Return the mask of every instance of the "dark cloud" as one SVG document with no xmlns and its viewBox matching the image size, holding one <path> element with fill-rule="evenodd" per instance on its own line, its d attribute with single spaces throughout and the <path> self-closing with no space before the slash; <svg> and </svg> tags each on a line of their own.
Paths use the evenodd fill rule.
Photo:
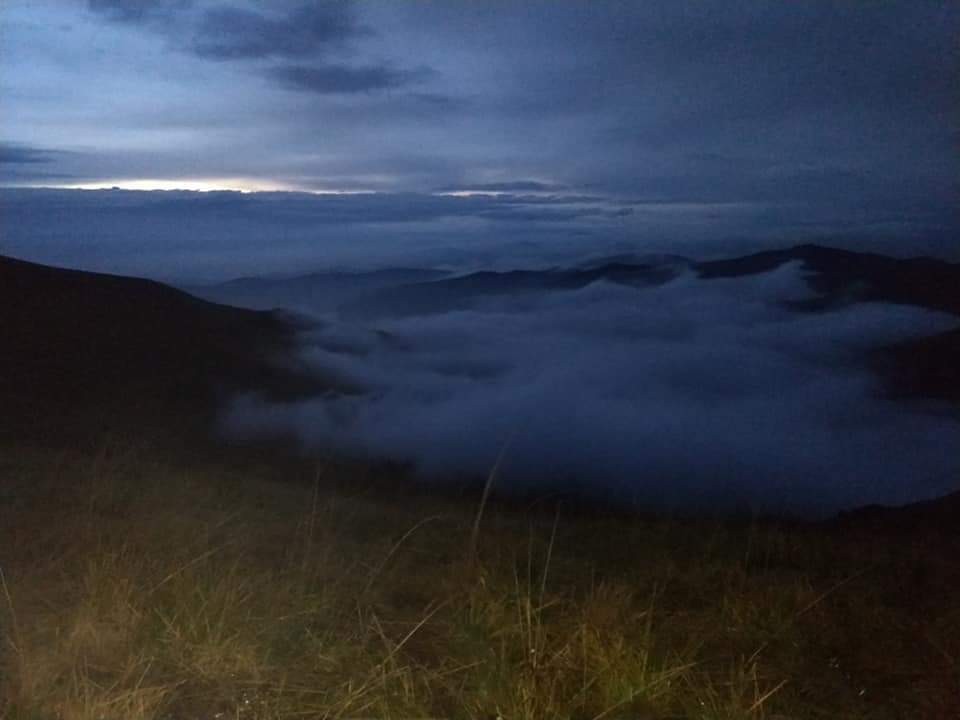
<svg viewBox="0 0 960 720">
<path fill-rule="evenodd" d="M 88 6 L 94 12 L 102 15 L 111 21 L 121 23 L 138 24 L 168 21 L 176 14 L 193 6 L 193 0 L 88 0 Z"/>
<path fill-rule="evenodd" d="M 16 144 L 6 143 L 0 142 L 0 163 L 7 164 L 43 164 L 52 162 L 53 159 L 51 155 L 53 151 Z"/>
<path fill-rule="evenodd" d="M 523 58 L 546 57 L 550 62 L 518 63 L 515 74 L 502 73 L 504 91 L 496 110 L 533 124 L 545 118 L 564 118 L 582 128 L 577 168 L 608 192 L 636 192 L 654 197 L 692 200 L 709 197 L 763 202 L 786 189 L 790 201 L 816 206 L 826 195 L 844 211 L 869 205 L 874 209 L 889 207 L 891 192 L 874 192 L 881 183 L 917 194 L 928 192 L 938 204 L 956 189 L 957 165 L 950 135 L 956 126 L 959 10 L 948 3 L 887 3 L 882 10 L 861 5 L 814 2 L 791 7 L 745 3 L 698 3 L 676 2 L 608 6 L 609 13 L 585 7 L 567 8 L 551 13 L 532 11 L 528 20 L 542 28 Z M 691 156 L 740 158 L 740 164 L 713 163 L 708 177 L 684 160 Z M 499 23 L 492 14 L 479 20 L 487 33 Z M 822 183 L 806 183 L 812 172 L 820 174 Z"/>
<path fill-rule="evenodd" d="M 0 182 L 19 183 L 31 185 L 41 185 L 45 184 L 54 186 L 63 182 L 76 180 L 76 176 L 69 173 L 48 172 L 36 169 L 37 165 L 25 164 L 8 164 L 0 172 Z"/>
<path fill-rule="evenodd" d="M 370 31 L 357 23 L 351 3 L 339 0 L 322 2 L 278 3 L 261 3 L 253 9 L 226 4 L 199 4 L 191 0 L 127 2 L 120 0 L 89 0 L 89 8 L 112 22 L 146 26 L 165 35 L 178 47 L 205 59 L 216 60 L 300 59 L 322 57 L 341 47 L 346 40 L 367 35 Z"/>
<path fill-rule="evenodd" d="M 200 57 L 221 60 L 254 59 L 266 58 L 277 59 L 299 59 L 325 55 L 329 49 L 347 39 L 363 34 L 364 30 L 357 25 L 349 4 L 344 1 L 303 3 L 285 14 L 276 16 L 236 7 L 225 6 L 208 9 L 202 15 L 190 47 Z"/>
<path fill-rule="evenodd" d="M 514 181 L 478 183 L 471 183 L 440 188 L 437 192 L 504 192 L 508 193 L 523 192 L 555 192 L 567 189 L 565 186 L 561 185 L 530 180 L 516 180 Z"/>
<path fill-rule="evenodd" d="M 417 93 L 410 93 L 407 97 L 422 107 L 429 107 L 433 112 L 442 111 L 450 109 L 461 109 L 469 104 L 469 100 L 465 98 L 452 96 L 439 93 L 421 92 Z"/>
<path fill-rule="evenodd" d="M 888 3 L 882 11 L 860 5 L 815 1 L 794 7 L 748 3 L 683 2 L 608 5 L 606 13 L 584 6 L 552 12 L 539 5 L 527 21 L 542 24 L 543 46 L 568 42 L 584 60 L 576 61 L 572 55 L 561 56 L 563 62 L 530 66 L 517 76 L 517 90 L 527 90 L 527 100 L 515 105 L 521 111 L 536 111 L 537 106 L 564 107 L 573 112 L 619 105 L 629 112 L 643 102 L 671 102 L 670 122 L 657 123 L 664 132 L 685 130 L 676 121 L 714 125 L 734 122 L 740 123 L 832 108 L 895 110 L 945 107 L 951 99 L 959 52 L 952 36 L 960 14 L 950 3 Z M 663 98 L 665 80 L 685 89 L 685 96 Z M 632 101 L 623 106 L 624 94 L 632 93 Z M 649 129 L 641 116 L 638 131 Z"/>
<path fill-rule="evenodd" d="M 329 2 L 265 5 L 258 9 L 221 5 L 202 7 L 188 17 L 179 12 L 193 3 L 180 2 L 173 5 L 158 3 L 124 3 L 113 0 L 91 0 L 91 8 L 115 22 L 150 25 L 166 34 L 172 45 L 204 59 L 219 61 L 245 61 L 274 60 L 297 61 L 269 68 L 264 73 L 286 89 L 326 95 L 372 92 L 397 88 L 429 76 L 429 69 L 400 70 L 384 63 L 353 65 L 329 61 L 331 55 L 345 52 L 347 41 L 371 35 L 373 31 L 357 23 L 352 3 L 335 0 Z M 417 96 L 422 103 L 437 108 L 450 100 L 438 93 L 422 93 Z"/>
<path fill-rule="evenodd" d="M 0 183 L 53 184 L 70 180 L 74 177 L 71 173 L 56 171 L 58 162 L 75 154 L 52 149 L 32 147 L 28 145 L 0 142 Z"/>
<path fill-rule="evenodd" d="M 356 67 L 334 64 L 317 66 L 287 65 L 271 68 L 267 74 L 278 81 L 282 87 L 293 90 L 322 94 L 346 94 L 398 88 L 416 79 L 419 74 L 407 71 L 401 71 L 385 66 L 372 66 Z"/>
</svg>

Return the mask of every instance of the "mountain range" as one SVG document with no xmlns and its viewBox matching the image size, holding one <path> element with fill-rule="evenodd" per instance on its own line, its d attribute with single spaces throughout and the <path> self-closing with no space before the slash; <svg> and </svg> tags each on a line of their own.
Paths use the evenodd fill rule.
<svg viewBox="0 0 960 720">
<path fill-rule="evenodd" d="M 271 305 L 300 310 L 335 310 L 354 319 L 441 313 L 470 308 L 476 301 L 499 295 L 518 295 L 548 291 L 576 290 L 600 281 L 634 287 L 653 286 L 666 283 L 687 272 L 704 279 L 734 278 L 765 273 L 792 262 L 803 263 L 808 283 L 818 299 L 796 309 L 826 309 L 846 302 L 877 301 L 909 304 L 960 315 L 960 264 L 929 258 L 904 259 L 807 244 L 784 249 L 769 251 L 734 258 L 701 262 L 678 255 L 633 256 L 623 255 L 601 258 L 569 268 L 550 268 L 538 270 L 485 271 L 462 274 L 433 269 L 396 269 L 349 273 L 316 273 L 284 278 L 243 278 L 214 285 L 190 287 L 191 291 L 208 299 L 264 309 Z"/>
<path fill-rule="evenodd" d="M 960 264 L 924 257 L 906 259 L 807 244 L 727 259 L 699 261 L 676 255 L 639 256 L 623 255 L 598 259 L 572 267 L 458 274 L 435 269 L 407 269 L 349 273 L 316 273 L 290 278 L 247 278 L 190 290 L 210 300 L 262 309 L 280 306 L 309 314 L 335 313 L 348 322 L 375 323 L 379 320 L 468 310 L 485 301 L 576 290 L 600 281 L 637 288 L 661 285 L 687 273 L 708 281 L 764 274 L 790 263 L 800 263 L 813 298 L 785 303 L 796 312 L 823 312 L 858 302 L 882 302 L 911 305 L 960 316 Z M 939 334 L 878 349 L 865 359 L 887 378 L 889 391 L 894 395 L 944 398 L 960 404 L 960 328 Z"/>
</svg>

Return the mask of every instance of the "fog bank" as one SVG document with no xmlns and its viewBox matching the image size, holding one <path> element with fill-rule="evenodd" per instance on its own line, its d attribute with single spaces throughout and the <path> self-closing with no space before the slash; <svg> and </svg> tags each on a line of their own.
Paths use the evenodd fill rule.
<svg viewBox="0 0 960 720">
<path fill-rule="evenodd" d="M 798 313 L 782 303 L 811 296 L 798 263 L 745 279 L 703 280 L 688 272 L 661 286 L 634 288 L 600 281 L 576 290 L 485 296 L 465 310 L 368 319 L 362 324 L 347 323 L 335 312 L 326 312 L 323 324 L 303 337 L 302 360 L 365 392 L 273 405 L 255 397 L 237 398 L 225 414 L 224 429 L 238 435 L 291 432 L 311 451 L 332 450 L 413 463 L 421 476 L 440 482 L 485 475 L 506 445 L 501 487 L 544 493 L 570 489 L 675 509 L 745 508 L 818 514 L 873 502 L 902 503 L 953 491 L 959 468 L 957 416 L 938 404 L 907 405 L 884 398 L 879 381 L 865 366 L 862 355 L 871 348 L 956 327 L 954 317 L 903 305 L 861 302 L 824 313 Z"/>
</svg>

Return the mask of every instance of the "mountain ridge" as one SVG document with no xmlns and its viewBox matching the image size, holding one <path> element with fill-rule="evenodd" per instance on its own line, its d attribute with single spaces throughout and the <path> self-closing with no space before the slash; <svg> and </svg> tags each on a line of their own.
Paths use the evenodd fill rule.
<svg viewBox="0 0 960 720">
<path fill-rule="evenodd" d="M 13 434 L 49 430 L 52 418 L 80 415 L 94 408 L 108 415 L 118 409 L 144 418 L 184 412 L 210 420 L 217 402 L 233 392 L 256 389 L 282 397 L 307 392 L 322 384 L 308 375 L 277 361 L 293 347 L 298 327 L 282 313 L 253 311 L 212 303 L 153 280 L 51 267 L 0 255 L 0 332 L 6 341 L 0 357 L 0 396 L 5 406 L 3 431 Z"/>
</svg>

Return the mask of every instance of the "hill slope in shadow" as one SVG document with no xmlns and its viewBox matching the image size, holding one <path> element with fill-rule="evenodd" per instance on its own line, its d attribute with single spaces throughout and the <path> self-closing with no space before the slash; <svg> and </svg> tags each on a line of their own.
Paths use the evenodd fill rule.
<svg viewBox="0 0 960 720">
<path fill-rule="evenodd" d="M 767 272 L 789 262 L 801 261 L 808 274 L 807 283 L 819 295 L 815 299 L 792 305 L 797 311 L 818 312 L 856 302 L 883 302 L 912 305 L 960 316 L 960 265 L 931 258 L 899 259 L 876 254 L 850 251 L 814 245 L 802 245 L 791 248 L 765 252 L 733 259 L 699 263 L 695 266 L 701 277 L 707 279 L 731 278 Z M 893 396 L 939 398 L 960 404 L 960 328 L 931 336 L 899 343 L 879 349 L 871 354 L 870 363 L 886 378 L 889 391 Z"/>
<path fill-rule="evenodd" d="M 280 313 L 243 310 L 204 301 L 155 281 L 54 268 L 0 256 L 0 334 L 4 339 L 0 360 L 0 399 L 5 409 L 0 430 L 13 437 L 40 436 L 65 430 L 72 423 L 88 424 L 92 413 L 99 416 L 122 415 L 131 421 L 151 423 L 175 416 L 204 424 L 212 419 L 217 401 L 229 393 L 253 388 L 277 396 L 292 396 L 317 388 L 319 381 L 275 362 L 291 347 L 296 327 Z"/>
</svg>

